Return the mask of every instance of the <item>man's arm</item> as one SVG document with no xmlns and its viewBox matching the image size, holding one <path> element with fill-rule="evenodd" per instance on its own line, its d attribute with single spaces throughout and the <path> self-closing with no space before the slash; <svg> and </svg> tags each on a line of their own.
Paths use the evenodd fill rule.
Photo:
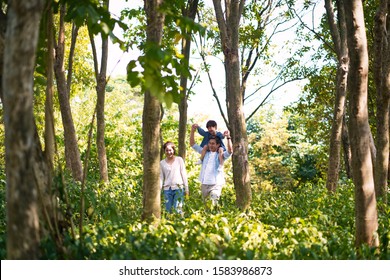
<svg viewBox="0 0 390 280">
<path fill-rule="evenodd" d="M 192 147 L 195 143 L 195 139 L 194 135 L 195 131 L 196 130 L 198 126 L 197 124 L 193 124 L 191 127 L 190 138 L 190 146 Z"/>
<path fill-rule="evenodd" d="M 202 151 L 202 147 L 195 143 L 195 140 L 194 133 L 197 128 L 197 126 L 195 123 L 193 126 L 192 124 L 190 135 L 190 145 L 196 152 L 201 153 Z"/>
<path fill-rule="evenodd" d="M 230 133 L 227 129 L 224 133 L 225 138 L 226 136 L 227 142 L 227 150 L 229 154 L 232 154 L 233 152 L 232 140 L 231 139 Z"/>
</svg>

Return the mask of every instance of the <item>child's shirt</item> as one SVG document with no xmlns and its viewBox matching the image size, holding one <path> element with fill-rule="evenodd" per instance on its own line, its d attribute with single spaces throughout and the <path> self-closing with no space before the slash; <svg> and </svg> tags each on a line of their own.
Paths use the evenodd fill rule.
<svg viewBox="0 0 390 280">
<path fill-rule="evenodd" d="M 203 139 L 200 145 L 203 149 L 204 145 L 208 144 L 211 134 L 207 131 L 204 130 L 200 127 L 197 128 L 198 132 L 202 137 L 203 135 Z M 226 150 L 226 148 L 223 141 L 224 137 L 224 135 L 220 132 L 217 131 L 216 134 L 217 137 L 220 138 L 221 142 L 221 147 L 222 147 L 225 152 Z"/>
</svg>

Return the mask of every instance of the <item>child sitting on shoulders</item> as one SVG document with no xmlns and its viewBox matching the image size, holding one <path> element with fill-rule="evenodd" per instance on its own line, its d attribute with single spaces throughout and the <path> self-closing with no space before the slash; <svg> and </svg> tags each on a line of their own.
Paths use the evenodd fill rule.
<svg viewBox="0 0 390 280">
<path fill-rule="evenodd" d="M 217 125 L 216 121 L 213 120 L 209 120 L 206 124 L 207 131 L 203 130 L 199 125 L 195 124 L 197 128 L 199 134 L 203 136 L 203 137 L 202 141 L 200 145 L 203 149 L 201 155 L 200 161 L 197 162 L 197 164 L 201 164 L 205 154 L 206 153 L 208 149 L 207 145 L 211 137 L 217 137 L 220 139 L 221 145 L 220 149 L 222 149 L 222 152 L 218 151 L 220 156 L 225 150 L 226 152 L 226 148 L 223 142 L 224 136 L 221 132 L 217 131 Z"/>
</svg>

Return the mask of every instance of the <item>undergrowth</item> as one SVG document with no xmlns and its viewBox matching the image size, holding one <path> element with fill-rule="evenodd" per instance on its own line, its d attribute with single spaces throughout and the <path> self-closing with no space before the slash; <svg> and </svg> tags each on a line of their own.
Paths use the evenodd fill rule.
<svg viewBox="0 0 390 280">
<path fill-rule="evenodd" d="M 335 194 L 330 195 L 323 186 L 307 185 L 293 191 L 254 191 L 251 208 L 244 212 L 239 211 L 235 205 L 235 196 L 233 186 L 228 186 L 224 188 L 218 209 L 209 210 L 204 207 L 198 185 L 194 183 L 190 190 L 191 194 L 184 206 L 184 216 L 165 213 L 162 207 L 162 218 L 158 223 L 150 224 L 140 220 L 142 210 L 141 187 L 133 182 L 123 182 L 102 187 L 95 185 L 87 195 L 87 208 L 94 211 L 88 211 L 82 242 L 68 237 L 65 244 L 67 251 L 61 258 L 70 259 L 114 259 L 118 260 L 129 259 L 168 259 L 180 260 L 229 259 L 306 260 L 385 259 L 390 259 L 390 247 L 388 241 L 390 237 L 390 211 L 388 206 L 380 205 L 378 233 L 381 239 L 381 247 L 375 250 L 365 247 L 356 249 L 354 245 L 355 233 L 353 187 L 349 185 L 340 186 Z M 53 246 L 49 240 L 42 245 L 45 250 L 45 258 L 60 258 L 57 254 L 51 250 Z"/>
</svg>

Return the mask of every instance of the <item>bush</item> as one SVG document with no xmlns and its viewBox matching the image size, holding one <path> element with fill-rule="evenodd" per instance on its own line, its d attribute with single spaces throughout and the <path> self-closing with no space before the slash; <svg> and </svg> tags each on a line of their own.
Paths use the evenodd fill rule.
<svg viewBox="0 0 390 280">
<path fill-rule="evenodd" d="M 354 211 L 353 188 L 348 185 L 339 188 L 334 195 L 328 194 L 324 187 L 306 185 L 294 192 L 288 191 L 258 192 L 253 194 L 252 208 L 244 213 L 238 211 L 234 204 L 234 191 L 232 186 L 225 187 L 222 194 L 219 211 L 212 212 L 205 209 L 196 186 L 191 186 L 191 196 L 185 205 L 185 215 L 166 214 L 156 226 L 139 220 L 141 210 L 134 205 L 141 206 L 140 193 L 129 186 L 108 187 L 102 190 L 99 203 L 107 206 L 98 210 L 95 219 L 90 219 L 85 228 L 84 244 L 82 251 L 79 244 L 67 244 L 71 247 L 69 258 L 98 259 L 185 259 L 190 260 L 217 259 L 256 259 L 279 260 L 306 259 L 336 260 L 353 259 L 389 259 L 389 220 L 388 209 L 380 215 L 381 226 L 378 232 L 383 238 L 387 238 L 387 243 L 382 241 L 380 250 L 373 251 L 363 247 L 358 250 L 354 248 Z M 107 204 L 109 200 L 116 203 Z M 112 212 L 117 213 L 113 219 Z"/>
</svg>

